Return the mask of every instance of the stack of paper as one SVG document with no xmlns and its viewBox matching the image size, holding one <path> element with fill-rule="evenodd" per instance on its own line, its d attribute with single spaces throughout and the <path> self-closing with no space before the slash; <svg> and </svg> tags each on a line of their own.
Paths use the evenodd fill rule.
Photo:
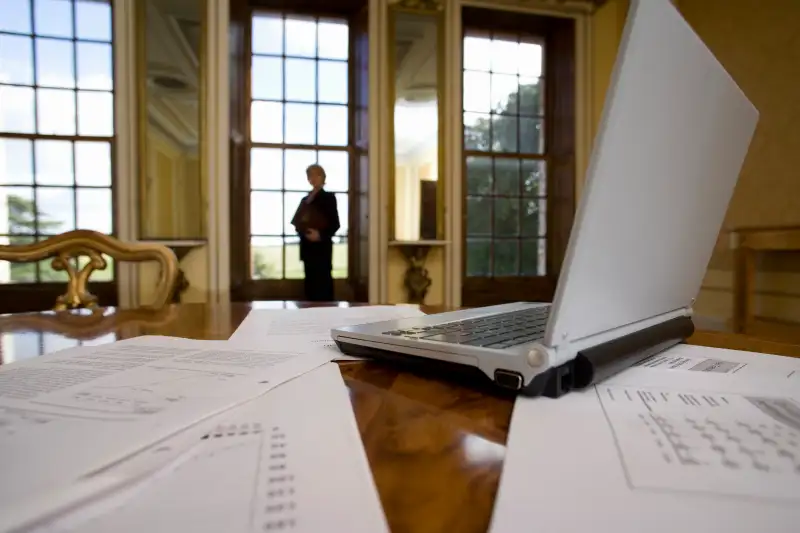
<svg viewBox="0 0 800 533">
<path fill-rule="evenodd" d="M 788 358 L 680 345 L 586 391 L 571 393 L 556 400 L 519 398 L 515 403 L 506 456 L 491 527 L 493 533 L 535 529 L 544 531 L 689 532 L 796 532 L 800 523 L 800 361 Z"/>
<path fill-rule="evenodd" d="M 319 531 L 334 523 L 348 531 L 386 531 L 387 527 L 365 457 L 347 392 L 337 367 L 326 363 L 340 354 L 330 342 L 331 327 L 421 314 L 414 308 L 374 307 L 253 312 L 232 341 L 198 341 L 161 337 L 144 337 L 101 346 L 76 348 L 0 368 L 0 531 L 183 531 L 263 531 L 276 530 Z"/>
</svg>

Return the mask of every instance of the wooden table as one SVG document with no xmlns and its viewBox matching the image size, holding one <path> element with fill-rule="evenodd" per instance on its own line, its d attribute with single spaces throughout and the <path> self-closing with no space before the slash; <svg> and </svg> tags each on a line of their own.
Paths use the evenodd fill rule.
<svg viewBox="0 0 800 533">
<path fill-rule="evenodd" d="M 392 532 L 481 532 L 487 530 L 505 452 L 505 445 L 513 402 L 508 398 L 403 372 L 377 363 L 350 362 L 339 364 L 351 397 L 363 442 Z M 100 342 L 146 335 L 167 335 L 201 339 L 227 339 L 252 308 L 297 308 L 305 305 L 295 302 L 267 302 L 254 304 L 239 303 L 206 305 L 196 304 L 175 305 L 159 313 L 106 309 L 87 314 L 49 313 L 0 316 L 0 361 L 7 362 L 39 356 L 42 352 L 88 342 Z M 783 344 L 735 334 L 700 331 L 689 340 L 696 344 L 800 357 L 800 345 Z M 442 309 L 422 308 L 427 312 L 436 312 Z"/>
</svg>

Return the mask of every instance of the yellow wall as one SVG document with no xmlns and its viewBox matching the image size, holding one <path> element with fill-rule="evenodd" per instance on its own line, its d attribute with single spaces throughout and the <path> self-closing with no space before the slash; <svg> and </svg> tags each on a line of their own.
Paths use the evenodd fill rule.
<svg viewBox="0 0 800 533">
<path fill-rule="evenodd" d="M 410 155 L 404 159 L 398 159 L 395 174 L 395 233 L 398 238 L 418 240 L 420 228 L 419 224 L 421 191 L 420 184 L 420 175 L 429 172 L 433 175 L 437 172 L 438 154 L 436 149 Z M 445 258 L 443 246 L 437 246 L 430 249 L 425 265 L 432 283 L 425 299 L 426 305 L 443 305 L 445 301 L 445 285 L 446 279 L 444 270 Z M 407 263 L 401 251 L 395 247 L 390 247 L 388 258 L 388 276 L 387 299 L 389 303 L 403 303 L 408 301 L 404 284 L 404 279 Z M 426 164 L 429 169 L 423 169 Z M 441 212 L 439 216 L 445 216 Z"/>
<path fill-rule="evenodd" d="M 198 182 L 199 166 L 196 151 L 183 149 L 173 140 L 155 128 L 148 128 L 146 158 L 147 171 L 146 194 L 144 190 L 140 214 L 144 231 L 141 240 L 156 239 L 181 240 L 197 238 L 205 234 L 205 219 L 207 208 L 203 192 L 206 188 Z M 182 297 L 183 302 L 205 302 L 208 298 L 208 272 L 207 247 L 203 246 L 190 252 L 181 262 L 181 267 L 190 285 Z M 158 265 L 145 263 L 140 265 L 138 270 L 139 288 L 139 303 L 143 305 L 152 302 L 158 274 Z"/>
<path fill-rule="evenodd" d="M 793 0 L 682 0 L 677 4 L 684 16 L 760 111 L 760 121 L 726 218 L 725 227 L 800 225 L 800 102 L 797 89 L 800 84 L 800 2 Z M 800 321 L 800 257 L 787 255 L 765 259 L 759 266 L 756 307 L 759 316 L 784 320 Z M 697 305 L 697 312 L 724 320 L 731 318 L 732 300 L 732 255 L 728 249 L 727 237 L 723 235 L 717 252 L 712 260 Z"/>
<path fill-rule="evenodd" d="M 151 125 L 147 133 L 146 166 L 146 179 L 145 188 L 142 192 L 142 239 L 174 239 L 197 238 L 202 235 L 203 217 L 200 211 L 202 197 L 199 176 L 198 154 L 196 150 L 182 147 L 168 136 Z"/>
</svg>

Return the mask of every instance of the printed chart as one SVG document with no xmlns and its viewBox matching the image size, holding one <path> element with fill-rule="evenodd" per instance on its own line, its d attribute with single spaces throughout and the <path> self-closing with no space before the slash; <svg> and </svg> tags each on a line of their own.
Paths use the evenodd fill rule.
<svg viewBox="0 0 800 533">
<path fill-rule="evenodd" d="M 778 499 L 800 499 L 800 404 L 790 398 L 749 397 L 740 395 L 608 386 L 597 386 L 596 390 L 608 422 L 611 427 L 629 484 L 634 489 L 653 489 L 703 492 L 715 494 Z"/>
</svg>

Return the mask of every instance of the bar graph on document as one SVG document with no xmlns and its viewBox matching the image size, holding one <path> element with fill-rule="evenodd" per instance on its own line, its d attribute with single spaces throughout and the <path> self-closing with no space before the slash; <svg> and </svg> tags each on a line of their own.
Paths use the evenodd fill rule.
<svg viewBox="0 0 800 533">
<path fill-rule="evenodd" d="M 791 398 L 750 397 L 745 395 L 650 389 L 618 386 L 597 386 L 596 391 L 612 433 L 631 489 L 695 491 L 714 494 L 776 499 L 800 499 L 800 403 Z"/>
</svg>

